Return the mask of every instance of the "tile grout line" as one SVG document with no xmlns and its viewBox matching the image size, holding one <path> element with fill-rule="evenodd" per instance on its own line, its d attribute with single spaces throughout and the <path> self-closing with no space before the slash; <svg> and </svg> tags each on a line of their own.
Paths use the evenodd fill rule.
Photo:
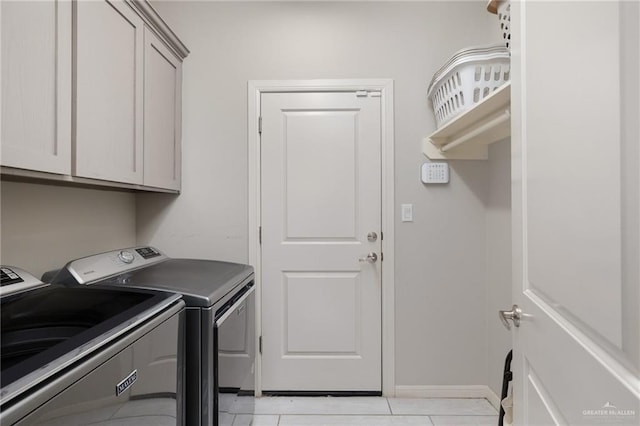
<svg viewBox="0 0 640 426">
<path fill-rule="evenodd" d="M 390 415 L 394 415 L 393 411 L 391 407 L 390 402 L 388 397 L 385 398 L 385 399 L 387 403 L 387 407 L 388 405 Z"/>
<path fill-rule="evenodd" d="M 275 412 L 271 413 L 261 413 L 264 414 L 273 414 L 276 418 L 275 426 L 280 426 L 286 424 L 286 420 L 284 416 L 292 416 L 297 415 L 318 417 L 337 416 L 342 416 L 346 417 L 357 416 L 392 417 L 402 416 L 415 417 L 421 417 L 429 422 L 433 426 L 436 417 L 441 416 L 447 417 L 452 416 L 467 417 L 471 416 L 484 418 L 495 417 L 497 413 L 493 409 L 491 414 L 487 413 L 473 413 L 469 412 L 465 413 L 427 413 L 423 412 L 405 413 L 395 413 L 391 403 L 390 398 L 384 397 L 387 404 L 387 414 L 379 412 L 379 413 L 358 412 L 344 413 L 323 412 L 309 413 L 279 413 Z M 488 403 L 485 398 L 478 398 L 486 403 Z M 273 425 L 275 423 L 269 423 Z"/>
</svg>

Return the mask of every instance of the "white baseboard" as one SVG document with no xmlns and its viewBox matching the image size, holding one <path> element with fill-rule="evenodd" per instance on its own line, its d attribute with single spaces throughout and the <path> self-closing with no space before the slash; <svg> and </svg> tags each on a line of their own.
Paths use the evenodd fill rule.
<svg viewBox="0 0 640 426">
<path fill-rule="evenodd" d="M 396 398 L 485 398 L 496 410 L 500 410 L 500 399 L 488 386 L 482 385 L 448 386 L 423 386 L 397 385 L 395 393 Z"/>
</svg>

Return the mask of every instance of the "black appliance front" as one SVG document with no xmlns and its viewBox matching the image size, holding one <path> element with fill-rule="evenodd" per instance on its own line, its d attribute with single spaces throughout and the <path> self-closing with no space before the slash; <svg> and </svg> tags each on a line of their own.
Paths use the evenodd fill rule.
<svg viewBox="0 0 640 426">
<path fill-rule="evenodd" d="M 51 286 L 21 293 L 2 298 L 2 375 L 2 407 L 0 417 L 2 424 L 52 424 L 81 425 L 103 421 L 116 423 L 143 419 L 166 425 L 183 424 L 182 393 L 184 304 L 176 295 L 146 290 L 103 288 L 70 288 Z M 156 407 L 161 407 L 163 411 L 160 416 Z"/>
<path fill-rule="evenodd" d="M 255 329 L 255 305 L 254 282 L 251 282 L 239 289 L 237 293 L 216 310 L 214 333 L 214 411 L 217 415 L 213 425 L 220 426 L 230 426 L 234 424 L 252 424 L 255 393 L 254 389 Z"/>
<path fill-rule="evenodd" d="M 186 393 L 185 397 L 187 426 L 230 426 L 234 424 L 251 424 L 254 411 L 254 400 L 255 320 L 255 285 L 253 279 L 231 290 L 226 296 L 213 306 L 208 308 L 187 307 Z"/>
</svg>

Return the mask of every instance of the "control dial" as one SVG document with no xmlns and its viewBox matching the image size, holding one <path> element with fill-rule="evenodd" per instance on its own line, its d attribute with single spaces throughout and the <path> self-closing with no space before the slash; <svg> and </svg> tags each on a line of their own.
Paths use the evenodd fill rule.
<svg viewBox="0 0 640 426">
<path fill-rule="evenodd" d="M 129 251 L 123 250 L 119 252 L 118 257 L 121 261 L 127 264 L 131 264 L 134 260 L 135 259 L 133 254 Z"/>
</svg>

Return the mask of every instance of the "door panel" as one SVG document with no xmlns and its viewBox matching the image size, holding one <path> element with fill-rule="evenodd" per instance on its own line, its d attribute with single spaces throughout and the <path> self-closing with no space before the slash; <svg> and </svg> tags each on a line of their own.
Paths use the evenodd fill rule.
<svg viewBox="0 0 640 426">
<path fill-rule="evenodd" d="M 524 414 L 524 425 L 552 425 L 567 424 L 566 420 L 562 418 L 560 413 L 540 381 L 530 368 L 530 365 L 525 365 L 527 381 L 526 386 L 526 399 L 528 402 L 528 408 Z"/>
<path fill-rule="evenodd" d="M 359 335 L 361 331 L 358 322 L 360 310 L 358 306 L 361 302 L 360 285 L 358 273 L 324 272 L 311 272 L 295 273 L 283 274 L 283 292 L 285 304 L 284 311 L 286 329 L 283 332 L 283 356 L 341 356 L 348 355 L 359 356 L 360 348 Z M 327 315 L 327 306 L 331 306 L 331 315 Z M 315 301 L 310 305 L 309 300 Z M 340 295 L 339 299 L 333 296 Z"/>
<path fill-rule="evenodd" d="M 515 424 L 525 425 L 614 423 L 637 424 L 640 418 L 640 358 L 637 349 L 640 324 L 632 319 L 640 307 L 637 276 L 638 260 L 638 215 L 629 215 L 629 211 L 638 211 L 638 174 L 629 172 L 639 168 L 637 115 L 632 119 L 622 111 L 630 105 L 637 111 L 640 40 L 637 30 L 640 20 L 639 4 L 620 2 L 533 2 L 516 2 L 512 6 L 513 49 L 512 148 L 514 248 L 514 298 L 525 314 L 521 326 L 514 329 L 514 396 Z M 635 39 L 625 38 L 630 26 L 635 29 Z M 625 301 L 625 295 L 636 296 L 632 301 Z M 626 79 L 624 75 L 635 75 L 635 79 Z M 632 267 L 628 256 L 635 256 Z"/>
<path fill-rule="evenodd" d="M 270 93 L 262 95 L 261 104 L 263 127 L 261 142 L 263 345 L 262 385 L 265 391 L 338 391 L 350 390 L 381 391 L 381 262 L 358 262 L 371 251 L 380 256 L 380 240 L 369 242 L 366 235 L 373 230 L 380 236 L 381 218 L 381 172 L 380 97 L 358 96 L 354 92 L 336 93 Z"/>
<path fill-rule="evenodd" d="M 353 137 L 357 126 L 357 111 L 309 111 L 285 111 L 283 115 L 286 139 L 284 143 L 285 169 L 286 240 L 295 239 L 315 240 L 320 239 L 356 239 L 356 178 L 353 168 L 355 161 L 357 139 Z M 337 187 L 341 187 L 340 191 L 333 191 Z"/>
<path fill-rule="evenodd" d="M 572 20 L 570 30 L 557 31 L 554 36 L 563 38 L 563 45 L 549 46 L 547 37 L 529 37 L 527 47 L 527 73 L 535 77 L 527 93 L 528 116 L 527 137 L 531 142 L 527 145 L 528 183 L 527 191 L 529 254 L 528 260 L 529 288 L 546 296 L 580 321 L 617 346 L 621 344 L 621 302 L 620 285 L 610 285 L 620 282 L 621 264 L 620 199 L 620 96 L 619 81 L 620 65 L 619 50 L 612 48 L 619 45 L 619 17 L 617 8 L 595 3 L 582 7 L 581 19 Z M 573 4 L 561 5 L 549 16 L 547 8 L 532 4 L 526 16 L 533 24 L 529 31 L 566 26 L 565 19 L 575 13 Z M 581 70 L 576 78 L 558 78 L 559 64 L 565 70 Z M 582 54 L 567 55 L 567 46 L 591 46 Z M 593 299 L 574 296 L 586 290 L 598 292 L 597 310 Z M 595 65 L 593 56 L 597 51 L 598 63 L 606 64 L 608 78 L 603 78 L 603 67 Z M 539 81 L 544 81 L 545 90 L 536 90 Z M 554 103 L 551 98 L 567 100 Z"/>
</svg>

